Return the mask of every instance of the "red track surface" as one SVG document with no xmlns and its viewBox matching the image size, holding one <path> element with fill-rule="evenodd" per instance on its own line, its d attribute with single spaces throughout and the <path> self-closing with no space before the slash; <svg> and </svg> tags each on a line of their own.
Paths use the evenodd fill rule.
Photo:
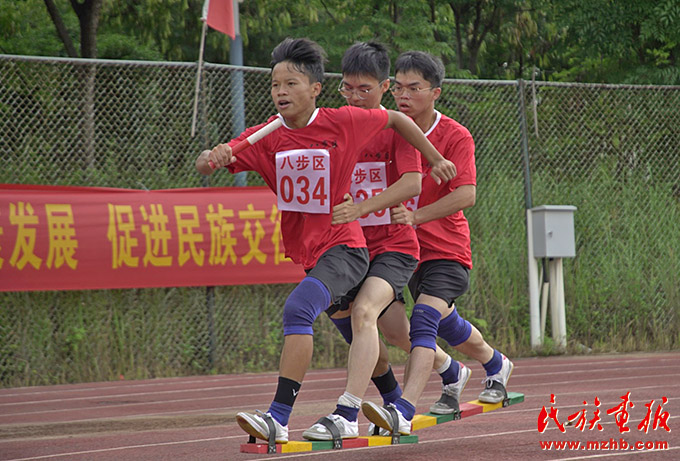
<svg viewBox="0 0 680 461">
<path fill-rule="evenodd" d="M 43 387 L 0 389 L 0 460 L 210 460 L 315 459 L 326 461 L 377 460 L 504 460 L 601 459 L 665 460 L 680 459 L 680 352 L 665 353 L 516 359 L 509 390 L 525 394 L 525 402 L 507 408 L 417 431 L 419 444 L 289 454 L 263 455 L 240 453 L 239 446 L 248 439 L 235 422 L 236 411 L 267 410 L 275 390 L 276 373 L 229 375 L 94 383 Z M 308 372 L 289 425 L 291 440 L 301 440 L 301 433 L 323 415 L 330 413 L 345 384 L 346 370 L 315 370 Z M 542 407 L 558 409 L 558 421 L 565 423 L 570 415 L 586 408 L 588 421 L 593 418 L 595 397 L 601 401 L 600 414 L 603 431 L 566 427 L 563 434 L 551 419 L 544 433 L 538 433 L 537 424 Z M 671 433 L 660 427 L 646 433 L 637 429 L 647 412 L 645 405 L 654 400 L 652 416 L 663 396 L 669 399 L 663 407 Z M 540 443 L 550 441 L 606 442 L 610 449 L 544 450 Z M 629 409 L 628 432 L 621 434 L 614 415 L 606 412 L 622 403 L 621 397 L 629 392 L 634 407 Z M 478 363 L 467 361 L 474 372 L 461 401 L 474 400 L 482 386 L 483 370 Z M 434 372 L 416 410 L 424 413 L 440 393 L 439 377 Z M 627 444 L 667 442 L 669 450 L 660 451 L 621 449 L 622 438 Z M 365 398 L 380 402 L 372 384 Z M 365 433 L 369 422 L 360 414 L 360 432 Z M 404 367 L 396 367 L 400 379 Z M 555 395 L 555 405 L 550 404 L 551 393 Z"/>
</svg>

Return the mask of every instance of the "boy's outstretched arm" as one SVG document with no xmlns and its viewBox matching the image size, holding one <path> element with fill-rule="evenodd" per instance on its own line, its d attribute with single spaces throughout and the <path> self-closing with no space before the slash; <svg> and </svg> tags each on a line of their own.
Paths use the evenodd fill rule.
<svg viewBox="0 0 680 461">
<path fill-rule="evenodd" d="M 432 175 L 436 183 L 440 184 L 442 180 L 447 181 L 453 179 L 456 175 L 456 167 L 452 162 L 444 158 L 429 141 L 418 126 L 407 116 L 399 111 L 387 110 L 388 114 L 388 122 L 385 128 L 392 128 L 399 133 L 402 137 L 416 148 L 428 161 L 432 166 Z"/>
<path fill-rule="evenodd" d="M 390 210 L 392 223 L 397 224 L 420 225 L 455 213 L 473 206 L 476 201 L 476 185 L 462 185 L 451 192 L 432 203 L 415 211 L 410 211 L 402 204 Z"/>
<path fill-rule="evenodd" d="M 421 188 L 421 172 L 406 172 L 395 182 L 377 195 L 358 203 L 354 202 L 352 197 L 349 193 L 344 195 L 345 201 L 333 207 L 333 213 L 332 224 L 342 224 L 351 222 L 362 216 L 391 207 L 420 194 Z"/>
</svg>

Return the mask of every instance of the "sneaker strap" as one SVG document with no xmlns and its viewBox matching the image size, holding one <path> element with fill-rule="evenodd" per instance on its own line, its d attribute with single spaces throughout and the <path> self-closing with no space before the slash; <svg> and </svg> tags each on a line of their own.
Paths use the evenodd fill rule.
<svg viewBox="0 0 680 461">
<path fill-rule="evenodd" d="M 333 444 L 333 449 L 342 449 L 343 445 L 341 435 L 337 427 L 333 421 L 326 416 L 322 416 L 316 423 L 322 425 L 328 430 L 331 435 Z"/>
<path fill-rule="evenodd" d="M 495 390 L 501 392 L 504 396 L 504 398 L 507 398 L 507 391 L 504 385 L 500 382 L 496 380 L 488 379 L 486 381 L 486 390 Z"/>
<path fill-rule="evenodd" d="M 271 415 L 270 415 L 259 410 L 256 410 L 256 413 L 264 420 L 267 425 L 269 433 L 268 436 L 268 454 L 272 454 L 276 453 L 276 436 L 277 434 L 276 425 Z"/>
<path fill-rule="evenodd" d="M 389 404 L 385 408 L 390 416 L 391 420 L 391 444 L 395 445 L 400 443 L 399 420 L 399 416 L 396 408 L 393 404 Z"/>
</svg>

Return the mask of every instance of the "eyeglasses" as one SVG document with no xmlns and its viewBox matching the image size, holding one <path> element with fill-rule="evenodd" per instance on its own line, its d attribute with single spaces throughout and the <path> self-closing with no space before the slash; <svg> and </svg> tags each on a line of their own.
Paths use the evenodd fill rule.
<svg viewBox="0 0 680 461">
<path fill-rule="evenodd" d="M 384 81 L 379 82 L 377 86 L 369 89 L 364 89 L 356 88 L 352 89 L 346 88 L 342 82 L 338 88 L 338 90 L 344 98 L 349 99 L 352 95 L 356 95 L 357 98 L 361 100 L 365 100 L 371 92 L 382 85 Z"/>
<path fill-rule="evenodd" d="M 390 88 L 391 93 L 396 96 L 401 96 L 402 94 L 408 96 L 418 95 L 425 91 L 434 89 L 434 87 L 425 88 L 411 87 L 406 87 L 395 85 Z"/>
</svg>

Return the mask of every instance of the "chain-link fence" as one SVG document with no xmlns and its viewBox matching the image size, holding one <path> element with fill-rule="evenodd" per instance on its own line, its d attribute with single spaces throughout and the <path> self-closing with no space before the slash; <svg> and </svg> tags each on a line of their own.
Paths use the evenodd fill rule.
<svg viewBox="0 0 680 461">
<path fill-rule="evenodd" d="M 598 350 L 635 350 L 679 347 L 680 335 L 680 88 L 506 81 L 446 80 L 437 108 L 467 126 L 475 139 L 478 180 L 477 205 L 466 212 L 471 224 L 474 266 L 470 292 L 458 301 L 460 311 L 481 329 L 489 343 L 512 355 L 530 352 L 525 211 L 526 205 L 559 204 L 576 205 L 577 258 L 564 261 L 569 350 L 586 347 Z M 217 173 L 207 180 L 195 172 L 194 161 L 199 151 L 237 135 L 244 127 L 260 123 L 275 112 L 269 93 L 269 70 L 206 64 L 203 72 L 195 138 L 191 134 L 196 75 L 196 64 L 55 59 L 0 56 L 0 182 L 158 189 L 232 185 L 246 178 Z M 291 285 L 253 286 L 0 294 L 0 383 L 10 385 L 109 379 L 122 375 L 133 377 L 276 369 L 282 340 L 281 309 Z M 324 316 L 316 325 L 315 366 L 344 366 L 347 347 Z M 328 75 L 318 105 L 336 107 L 345 102 L 336 91 L 340 75 Z M 247 184 L 262 185 L 260 177 L 249 172 Z M 391 96 L 385 96 L 384 106 L 394 108 Z M 523 159 L 530 159 L 530 175 Z"/>
</svg>

